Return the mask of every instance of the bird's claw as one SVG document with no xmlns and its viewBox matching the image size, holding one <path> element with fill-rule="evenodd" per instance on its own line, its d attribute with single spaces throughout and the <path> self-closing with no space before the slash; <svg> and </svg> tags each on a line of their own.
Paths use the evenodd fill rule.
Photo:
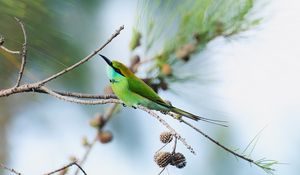
<svg viewBox="0 0 300 175">
<path fill-rule="evenodd" d="M 127 107 L 125 103 L 122 103 L 123 108 L 124 107 Z"/>
</svg>

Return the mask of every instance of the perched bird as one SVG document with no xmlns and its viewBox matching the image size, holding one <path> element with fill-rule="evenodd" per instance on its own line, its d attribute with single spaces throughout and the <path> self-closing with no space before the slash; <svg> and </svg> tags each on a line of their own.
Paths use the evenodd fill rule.
<svg viewBox="0 0 300 175">
<path fill-rule="evenodd" d="M 149 86 L 143 81 L 137 77 L 135 75 L 130 69 L 120 62 L 116 61 L 111 61 L 106 57 L 100 54 L 99 54 L 106 62 L 108 64 L 107 68 L 107 72 L 112 89 L 116 96 L 125 103 L 126 106 L 135 107 L 139 105 L 146 107 L 150 109 L 159 111 L 164 112 L 172 112 L 177 114 L 181 116 L 187 117 L 191 119 L 196 121 L 200 120 L 219 125 L 224 126 L 227 126 L 221 123 L 225 122 L 223 121 L 210 119 L 198 116 L 185 111 L 180 109 L 173 106 L 169 103 L 165 101 Z"/>
</svg>

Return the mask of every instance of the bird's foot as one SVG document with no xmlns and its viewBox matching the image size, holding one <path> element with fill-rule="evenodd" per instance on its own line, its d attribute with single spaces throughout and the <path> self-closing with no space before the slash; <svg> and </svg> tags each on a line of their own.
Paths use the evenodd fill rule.
<svg viewBox="0 0 300 175">
<path fill-rule="evenodd" d="M 127 107 L 125 103 L 122 103 L 123 108 L 124 107 Z"/>
<path fill-rule="evenodd" d="M 162 114 L 167 115 L 168 113 L 168 111 L 160 111 Z"/>
<path fill-rule="evenodd" d="M 137 107 L 133 106 L 132 107 L 133 109 L 137 109 Z"/>
<path fill-rule="evenodd" d="M 178 121 L 182 122 L 182 115 L 176 114 L 175 117 L 175 119 L 180 120 Z"/>
</svg>

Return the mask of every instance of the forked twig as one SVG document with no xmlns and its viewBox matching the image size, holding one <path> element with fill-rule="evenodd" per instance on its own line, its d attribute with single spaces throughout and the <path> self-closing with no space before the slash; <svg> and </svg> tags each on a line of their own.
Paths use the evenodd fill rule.
<svg viewBox="0 0 300 175">
<path fill-rule="evenodd" d="M 91 143 L 90 143 L 85 152 L 82 158 L 78 164 L 82 166 L 85 162 L 91 151 L 98 139 L 98 138 L 97 134 Z M 104 123 L 107 123 L 111 118 L 113 114 L 113 113 L 117 107 L 119 105 L 117 104 L 113 104 L 113 105 L 109 107 L 106 111 L 106 112 L 103 117 L 104 119 Z M 74 175 L 77 175 L 79 173 L 79 169 L 77 169 Z M 100 131 L 103 127 L 105 124 L 101 126 L 102 128 L 99 128 Z"/>
<path fill-rule="evenodd" d="M 43 174 L 46 175 L 51 175 L 61 171 L 70 167 L 74 165 L 78 167 L 79 171 L 80 169 L 84 175 L 88 175 L 87 174 L 82 167 L 78 164 L 77 163 L 75 160 L 74 162 L 72 162 L 56 170 L 52 171 L 48 173 Z"/>
<path fill-rule="evenodd" d="M 124 28 L 124 26 L 120 26 L 118 30 L 116 30 L 108 40 L 100 47 L 78 62 L 59 72 L 45 79 L 34 83 L 26 84 L 19 86 L 6 89 L 0 90 L 0 97 L 8 96 L 13 94 L 31 91 L 39 90 L 40 87 L 46 83 L 66 73 L 91 59 L 94 55 L 95 55 L 105 47 L 116 37 L 117 37 Z M 4 46 L 1 46 L 2 50 L 3 49 L 2 47 Z"/>
<path fill-rule="evenodd" d="M 22 46 L 22 51 L 20 53 L 22 60 L 21 66 L 19 71 L 19 75 L 16 83 L 14 87 L 18 87 L 20 84 L 24 71 L 26 63 L 27 53 L 27 37 L 25 28 L 23 22 L 17 18 L 15 18 L 16 20 L 20 25 L 23 33 L 24 41 L 23 45 Z"/>
<path fill-rule="evenodd" d="M 65 69 L 45 79 L 39 82 L 37 82 L 41 85 L 43 85 L 48 82 L 66 73 L 82 64 L 86 62 L 94 56 L 105 47 L 116 37 L 117 37 L 124 28 L 124 25 L 123 25 L 119 27 L 105 43 L 99 48 L 94 51 L 84 58 L 80 60 L 80 61 Z"/>
</svg>

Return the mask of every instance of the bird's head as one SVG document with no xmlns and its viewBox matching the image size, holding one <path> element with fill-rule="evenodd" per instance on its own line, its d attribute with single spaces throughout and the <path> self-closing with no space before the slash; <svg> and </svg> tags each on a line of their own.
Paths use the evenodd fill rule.
<svg viewBox="0 0 300 175">
<path fill-rule="evenodd" d="M 111 74 L 118 73 L 116 74 L 120 75 L 124 77 L 127 77 L 133 74 L 130 69 L 123 64 L 123 63 L 116 61 L 112 61 L 106 57 L 100 54 L 98 55 L 101 56 L 105 61 L 108 65 L 109 67 L 109 76 L 113 77 L 115 75 L 110 75 Z"/>
</svg>

